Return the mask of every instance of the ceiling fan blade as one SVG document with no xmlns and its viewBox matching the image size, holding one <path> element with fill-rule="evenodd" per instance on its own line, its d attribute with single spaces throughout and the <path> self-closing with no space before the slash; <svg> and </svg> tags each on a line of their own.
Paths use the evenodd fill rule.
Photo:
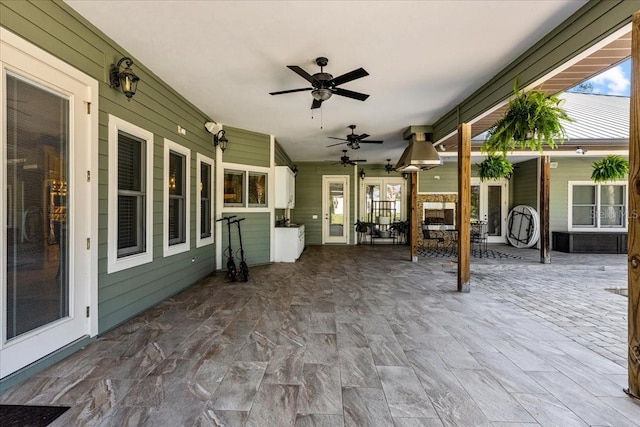
<svg viewBox="0 0 640 427">
<path fill-rule="evenodd" d="M 336 86 L 350 81 L 364 77 L 370 74 L 362 68 L 357 69 L 339 76 L 331 80 Z"/>
<path fill-rule="evenodd" d="M 296 73 L 315 86 L 318 82 L 313 77 L 313 76 L 308 73 L 300 67 L 296 65 L 288 65 L 287 67 Z"/>
<path fill-rule="evenodd" d="M 357 137 L 357 139 L 361 139 L 359 140 L 366 138 L 370 136 L 369 134 L 365 133 L 362 134 Z"/>
<path fill-rule="evenodd" d="M 374 140 L 362 141 L 362 140 L 358 142 L 363 143 L 368 143 L 381 144 L 384 142 L 381 140 Z"/>
<path fill-rule="evenodd" d="M 366 160 L 361 159 L 359 160 L 350 160 L 350 162 L 357 163 L 363 163 L 368 161 Z"/>
<path fill-rule="evenodd" d="M 321 107 L 323 101 L 322 100 L 318 100 L 314 99 L 311 106 L 311 109 L 316 109 Z"/>
<path fill-rule="evenodd" d="M 340 143 L 338 143 L 325 146 L 327 147 L 331 147 L 344 144 L 347 142 L 342 142 Z"/>
<path fill-rule="evenodd" d="M 333 137 L 329 137 L 327 138 L 332 139 L 344 141 L 349 141 L 348 139 Z"/>
<path fill-rule="evenodd" d="M 313 88 L 301 88 L 299 89 L 285 90 L 283 91 L 271 92 L 270 95 L 276 95 L 289 93 L 298 92 L 304 91 L 313 90 Z"/>
<path fill-rule="evenodd" d="M 355 99 L 362 101 L 366 100 L 369 96 L 368 94 L 365 94 L 344 89 L 338 88 L 334 88 L 333 91 L 335 94 Z"/>
</svg>

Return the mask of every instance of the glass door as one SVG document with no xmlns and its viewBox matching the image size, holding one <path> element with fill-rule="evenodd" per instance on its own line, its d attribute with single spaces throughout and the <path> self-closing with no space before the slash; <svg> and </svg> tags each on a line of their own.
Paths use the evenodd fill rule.
<svg viewBox="0 0 640 427">
<path fill-rule="evenodd" d="M 70 76 L 54 70 L 31 67 L 29 76 L 13 71 L 4 63 L 0 62 L 3 80 L 0 91 L 3 113 L 0 159 L 0 188 L 4 189 L 0 203 L 0 216 L 5 232 L 0 240 L 0 323 L 2 327 L 0 347 L 0 379 L 77 339 L 88 333 L 89 252 L 82 244 L 90 234 L 86 229 L 90 214 L 87 209 L 90 188 L 82 174 L 73 172 L 74 161 L 83 171 L 87 169 L 89 121 L 83 101 L 88 88 Z M 83 215 L 75 215 L 74 206 L 82 207 Z"/>
<path fill-rule="evenodd" d="M 474 222 L 482 221 L 487 223 L 488 243 L 505 243 L 507 211 L 507 197 L 508 193 L 506 180 L 498 180 L 481 182 L 478 178 L 472 178 L 471 183 L 471 221 Z"/>
<path fill-rule="evenodd" d="M 349 214 L 349 176 L 323 176 L 323 243 L 348 243 L 350 223 Z"/>
</svg>

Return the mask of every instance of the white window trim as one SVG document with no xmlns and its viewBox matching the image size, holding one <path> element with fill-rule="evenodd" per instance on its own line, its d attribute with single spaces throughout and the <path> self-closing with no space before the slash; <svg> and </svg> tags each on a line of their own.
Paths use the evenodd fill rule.
<svg viewBox="0 0 640 427">
<path fill-rule="evenodd" d="M 190 250 L 190 232 L 191 228 L 190 219 L 190 215 L 191 207 L 190 202 L 191 151 L 187 148 L 165 138 L 164 141 L 164 164 L 163 173 L 164 177 L 163 188 L 163 256 L 166 257 L 185 252 Z M 173 245 L 169 245 L 168 223 L 169 221 L 169 157 L 170 151 L 172 151 L 185 156 L 185 242 Z"/>
<path fill-rule="evenodd" d="M 196 247 L 198 248 L 204 246 L 209 245 L 214 243 L 215 220 L 214 203 L 214 173 L 215 161 L 212 159 L 200 153 L 196 153 L 197 168 L 196 169 L 196 182 L 198 186 L 201 181 L 201 166 L 203 162 L 210 166 L 210 193 L 209 198 L 211 206 L 211 222 L 210 226 L 211 232 L 211 236 L 206 238 L 201 238 L 201 200 L 199 187 L 197 187 L 196 192 L 197 196 L 196 201 Z"/>
<path fill-rule="evenodd" d="M 108 233 L 108 254 L 107 273 L 113 273 L 148 263 L 153 261 L 153 150 L 154 146 L 152 133 L 112 115 L 109 115 L 109 172 Z M 117 207 L 118 195 L 118 131 L 122 131 L 145 141 L 146 180 L 145 229 L 145 252 L 118 259 L 117 253 L 118 223 Z"/>
<path fill-rule="evenodd" d="M 610 232 L 624 232 L 628 231 L 629 203 L 628 199 L 629 185 L 627 181 L 616 181 L 601 183 L 597 183 L 593 181 L 568 181 L 568 231 L 591 232 L 601 232 L 605 231 Z M 573 186 L 581 186 L 579 185 L 596 186 L 596 206 L 598 210 L 601 208 L 600 197 L 600 189 L 601 185 L 616 185 L 625 186 L 625 218 L 624 225 L 620 227 L 600 227 L 599 214 L 596 217 L 596 227 L 574 227 L 572 218 L 573 208 Z"/>
<path fill-rule="evenodd" d="M 274 173 L 271 168 L 240 164 L 222 162 L 220 167 L 216 172 L 217 183 L 216 183 L 219 199 L 217 200 L 221 207 L 220 213 L 223 214 L 227 212 L 252 213 L 266 212 L 269 213 L 273 212 L 273 199 L 271 194 L 267 194 L 267 206 L 257 207 L 249 207 L 245 189 L 245 198 L 242 206 L 224 206 L 224 176 L 225 170 L 230 170 L 240 172 L 244 172 L 244 184 L 248 189 L 248 172 L 255 172 L 267 174 L 267 189 L 271 190 L 271 183 L 274 178 Z"/>
</svg>

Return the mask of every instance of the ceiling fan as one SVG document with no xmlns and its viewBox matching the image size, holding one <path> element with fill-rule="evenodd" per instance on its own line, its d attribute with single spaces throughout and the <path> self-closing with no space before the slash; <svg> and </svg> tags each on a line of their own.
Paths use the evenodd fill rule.
<svg viewBox="0 0 640 427">
<path fill-rule="evenodd" d="M 357 126 L 352 124 L 347 127 L 351 129 L 351 134 L 348 134 L 346 139 L 342 138 L 330 137 L 328 138 L 345 141 L 340 143 L 328 145 L 327 147 L 330 147 L 343 144 L 347 144 L 348 147 L 355 150 L 360 148 L 360 143 L 370 143 L 381 144 L 384 142 L 380 140 L 373 140 L 363 141 L 363 139 L 367 138 L 371 135 L 364 133 L 360 135 L 355 134 L 354 130 Z"/>
<path fill-rule="evenodd" d="M 340 162 L 333 164 L 341 164 L 346 167 L 346 165 L 352 165 L 354 166 L 360 163 L 363 163 L 367 161 L 362 159 L 354 160 L 350 159 L 346 154 L 348 150 L 342 150 L 343 152 L 343 156 L 341 156 L 340 161 Z"/>
<path fill-rule="evenodd" d="M 334 94 L 363 101 L 367 99 L 369 95 L 336 87 L 341 84 L 370 75 L 362 67 L 334 78 L 331 74 L 323 72 L 323 68 L 329 63 L 327 57 L 318 57 L 315 61 L 320 68 L 320 72 L 311 75 L 300 67 L 295 65 L 286 66 L 299 75 L 310 83 L 312 87 L 273 92 L 269 95 L 276 95 L 310 90 L 314 99 L 311 106 L 311 109 L 319 108 L 322 104 L 322 102 L 328 99 Z"/>
</svg>

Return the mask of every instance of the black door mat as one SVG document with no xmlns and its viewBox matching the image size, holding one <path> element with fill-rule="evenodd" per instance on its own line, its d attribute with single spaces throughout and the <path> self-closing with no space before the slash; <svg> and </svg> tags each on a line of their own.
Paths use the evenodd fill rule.
<svg viewBox="0 0 640 427">
<path fill-rule="evenodd" d="M 70 408 L 69 407 L 51 406 L 7 405 L 0 405 L 0 426 L 5 427 L 44 427 L 48 425 Z"/>
</svg>

